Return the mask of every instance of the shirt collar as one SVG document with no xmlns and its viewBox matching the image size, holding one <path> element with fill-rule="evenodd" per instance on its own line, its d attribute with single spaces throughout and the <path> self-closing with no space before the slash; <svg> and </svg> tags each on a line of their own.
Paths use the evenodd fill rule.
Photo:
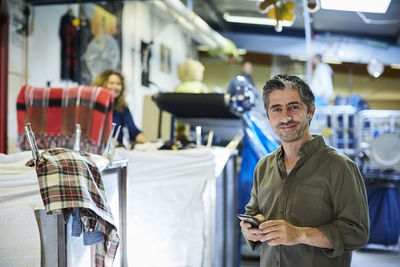
<svg viewBox="0 0 400 267">
<path fill-rule="evenodd" d="M 307 157 L 307 158 L 313 154 L 318 148 L 325 145 L 325 142 L 322 136 L 320 135 L 312 135 L 313 138 L 308 142 L 303 145 L 300 149 L 300 158 Z M 277 150 L 278 159 L 284 160 L 283 159 L 283 147 L 284 146 L 280 145 Z"/>
</svg>

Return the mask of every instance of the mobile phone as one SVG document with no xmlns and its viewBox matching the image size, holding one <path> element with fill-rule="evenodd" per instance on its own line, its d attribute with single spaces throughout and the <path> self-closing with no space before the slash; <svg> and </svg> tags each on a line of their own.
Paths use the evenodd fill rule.
<svg viewBox="0 0 400 267">
<path fill-rule="evenodd" d="M 259 226 L 259 222 L 252 216 L 244 214 L 238 214 L 237 217 L 241 220 L 247 223 L 251 224 L 252 227 L 254 227 L 258 228 Z"/>
</svg>

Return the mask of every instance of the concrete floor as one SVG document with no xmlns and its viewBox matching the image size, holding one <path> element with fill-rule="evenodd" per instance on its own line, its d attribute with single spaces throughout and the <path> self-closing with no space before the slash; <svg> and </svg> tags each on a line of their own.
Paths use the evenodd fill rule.
<svg viewBox="0 0 400 267">
<path fill-rule="evenodd" d="M 353 252 L 353 255 L 351 267 L 400 267 L 400 252 L 376 250 L 371 250 L 362 250 Z M 242 261 L 241 267 L 259 267 L 259 260 L 247 259 Z"/>
</svg>

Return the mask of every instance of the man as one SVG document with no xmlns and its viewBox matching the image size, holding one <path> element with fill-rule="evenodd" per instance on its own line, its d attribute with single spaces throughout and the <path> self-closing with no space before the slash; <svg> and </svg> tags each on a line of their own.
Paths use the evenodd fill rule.
<svg viewBox="0 0 400 267">
<path fill-rule="evenodd" d="M 233 94 L 236 92 L 236 87 L 243 81 L 247 81 L 250 85 L 254 87 L 255 85 L 253 80 L 251 76 L 252 70 L 252 65 L 250 62 L 246 61 L 244 61 L 242 65 L 242 71 L 232 79 L 229 83 L 227 88 L 227 92 L 232 95 Z"/>
<path fill-rule="evenodd" d="M 259 228 L 251 228 L 250 224 L 241 222 L 242 231 L 252 249 L 262 245 L 261 266 L 315 267 L 350 266 L 351 258 L 351 251 L 365 245 L 369 237 L 369 222 L 367 201 L 363 180 L 355 163 L 326 144 L 321 136 L 310 136 L 309 124 L 315 112 L 314 96 L 308 85 L 298 77 L 289 75 L 277 75 L 267 82 L 263 89 L 263 96 L 268 118 L 272 127 L 281 140 L 281 146 L 274 152 L 266 156 L 259 161 L 254 173 L 254 181 L 250 201 L 246 207 L 246 214 L 254 216 L 261 223 Z"/>
<path fill-rule="evenodd" d="M 311 79 L 310 86 L 315 95 L 317 99 L 317 105 L 324 106 L 328 105 L 334 95 L 333 86 L 333 71 L 331 67 L 327 64 L 322 61 L 322 57 L 320 54 L 316 54 L 312 59 L 313 71 Z"/>
</svg>

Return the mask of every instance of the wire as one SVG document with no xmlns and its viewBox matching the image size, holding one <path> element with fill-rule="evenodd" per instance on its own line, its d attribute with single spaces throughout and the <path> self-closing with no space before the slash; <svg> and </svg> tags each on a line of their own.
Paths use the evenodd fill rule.
<svg viewBox="0 0 400 267">
<path fill-rule="evenodd" d="M 392 20 L 378 20 L 368 19 L 364 14 L 360 12 L 356 12 L 361 19 L 362 19 L 364 23 L 369 24 L 381 25 L 396 24 L 400 23 L 400 20 L 396 19 Z"/>
</svg>

